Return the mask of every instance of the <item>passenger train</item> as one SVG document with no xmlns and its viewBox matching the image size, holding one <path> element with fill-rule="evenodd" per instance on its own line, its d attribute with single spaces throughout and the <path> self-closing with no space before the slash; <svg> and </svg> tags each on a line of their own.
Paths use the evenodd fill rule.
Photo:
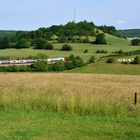
<svg viewBox="0 0 140 140">
<path fill-rule="evenodd" d="M 28 60 L 0 60 L 0 65 L 4 65 L 17 64 L 32 64 L 36 62 L 37 62 L 37 60 L 33 60 L 32 59 Z M 60 58 L 50 58 L 42 61 L 45 61 L 49 63 L 54 63 L 58 61 L 65 61 L 63 62 L 67 61 L 67 58 L 62 58 L 64 57 Z"/>
</svg>

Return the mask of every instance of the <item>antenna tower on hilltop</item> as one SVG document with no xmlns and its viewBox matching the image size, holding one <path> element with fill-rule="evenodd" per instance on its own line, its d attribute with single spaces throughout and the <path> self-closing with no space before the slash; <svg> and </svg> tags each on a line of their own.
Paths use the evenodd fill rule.
<svg viewBox="0 0 140 140">
<path fill-rule="evenodd" d="M 76 10 L 74 8 L 74 21 L 72 22 L 76 22 Z"/>
</svg>

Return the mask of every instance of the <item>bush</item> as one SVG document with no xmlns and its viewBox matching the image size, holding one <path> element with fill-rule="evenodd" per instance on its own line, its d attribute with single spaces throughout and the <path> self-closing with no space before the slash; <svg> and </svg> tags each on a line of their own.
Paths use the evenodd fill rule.
<svg viewBox="0 0 140 140">
<path fill-rule="evenodd" d="M 23 66 L 9 65 L 11 66 L 6 66 L 0 67 L 0 72 L 30 72 L 31 71 L 30 66 Z"/>
<path fill-rule="evenodd" d="M 61 51 L 72 51 L 72 46 L 67 44 L 64 44 L 62 47 Z"/>
<path fill-rule="evenodd" d="M 131 41 L 131 45 L 139 45 L 140 43 L 140 39 L 134 39 Z"/>
<path fill-rule="evenodd" d="M 84 53 L 88 53 L 88 49 L 86 49 L 85 48 Z"/>
<path fill-rule="evenodd" d="M 114 63 L 115 62 L 114 58 L 107 58 L 109 59 L 105 62 L 108 63 Z"/>
<path fill-rule="evenodd" d="M 54 64 L 53 64 L 51 69 L 54 71 L 59 72 L 66 70 L 65 69 L 65 65 L 63 61 L 58 61 Z"/>
<path fill-rule="evenodd" d="M 124 53 L 123 50 L 119 50 L 119 51 L 112 52 L 112 53 L 119 54 L 123 54 Z"/>
<path fill-rule="evenodd" d="M 34 40 L 35 47 L 33 48 L 36 49 L 41 49 L 52 50 L 54 48 L 52 44 L 48 42 L 47 41 L 46 39 L 42 38 L 38 38 Z"/>
<path fill-rule="evenodd" d="M 53 50 L 54 47 L 51 43 L 47 42 L 45 43 L 47 44 L 43 44 L 45 45 L 41 48 L 44 49 L 49 50 Z"/>
<path fill-rule="evenodd" d="M 83 59 L 81 57 L 77 56 L 75 59 L 74 63 L 75 65 L 75 67 L 81 67 L 85 65 Z"/>
<path fill-rule="evenodd" d="M 85 65 L 85 64 L 81 57 L 77 56 L 76 58 L 74 55 L 70 55 L 68 59 L 71 63 L 72 61 L 73 68 L 81 67 Z"/>
<path fill-rule="evenodd" d="M 65 66 L 66 70 L 70 70 L 74 68 L 73 62 L 71 61 L 69 61 L 65 63 Z"/>
<path fill-rule="evenodd" d="M 121 50 L 119 50 L 118 53 L 121 54 L 124 52 Z"/>
<path fill-rule="evenodd" d="M 133 65 L 134 64 L 140 64 L 140 57 L 138 56 L 137 55 L 134 59 Z"/>
<path fill-rule="evenodd" d="M 37 61 L 37 62 L 31 65 L 31 67 L 32 71 L 37 72 L 44 72 L 48 71 L 48 66 L 47 62 L 41 61 Z"/>
<path fill-rule="evenodd" d="M 73 61 L 75 58 L 76 57 L 72 54 L 73 55 L 70 55 L 68 59 L 69 61 Z"/>
<path fill-rule="evenodd" d="M 91 56 L 90 61 L 89 59 L 89 63 L 95 63 L 96 59 L 95 56 Z"/>
</svg>

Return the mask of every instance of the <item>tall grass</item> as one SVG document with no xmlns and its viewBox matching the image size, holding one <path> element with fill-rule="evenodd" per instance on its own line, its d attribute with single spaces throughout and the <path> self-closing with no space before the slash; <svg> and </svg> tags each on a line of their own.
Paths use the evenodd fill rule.
<svg viewBox="0 0 140 140">
<path fill-rule="evenodd" d="M 140 77 L 107 75 L 73 74 L 0 74 L 0 110 L 6 111 L 13 110 L 26 110 L 30 111 L 35 110 L 40 111 L 59 112 L 63 112 L 72 114 L 83 115 L 93 115 L 110 116 L 125 117 L 130 115 L 133 116 L 138 116 L 140 113 L 140 108 L 139 110 L 140 103 L 139 101 L 137 106 L 133 106 L 133 93 L 136 91 L 140 92 Z"/>
</svg>

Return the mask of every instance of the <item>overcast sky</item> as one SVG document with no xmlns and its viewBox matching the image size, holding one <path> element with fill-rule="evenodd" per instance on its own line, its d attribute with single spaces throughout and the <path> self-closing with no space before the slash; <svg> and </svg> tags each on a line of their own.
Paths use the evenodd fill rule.
<svg viewBox="0 0 140 140">
<path fill-rule="evenodd" d="M 140 28 L 140 0 L 0 0 L 0 6 L 1 4 L 0 13 L 0 30 L 34 30 L 39 28 L 40 27 L 47 27 L 52 25 L 63 24 L 73 20 L 74 14 L 74 9 L 76 9 L 76 22 L 83 20 L 92 21 L 97 25 L 112 25 L 116 27 L 118 29 L 139 28 Z"/>
</svg>

